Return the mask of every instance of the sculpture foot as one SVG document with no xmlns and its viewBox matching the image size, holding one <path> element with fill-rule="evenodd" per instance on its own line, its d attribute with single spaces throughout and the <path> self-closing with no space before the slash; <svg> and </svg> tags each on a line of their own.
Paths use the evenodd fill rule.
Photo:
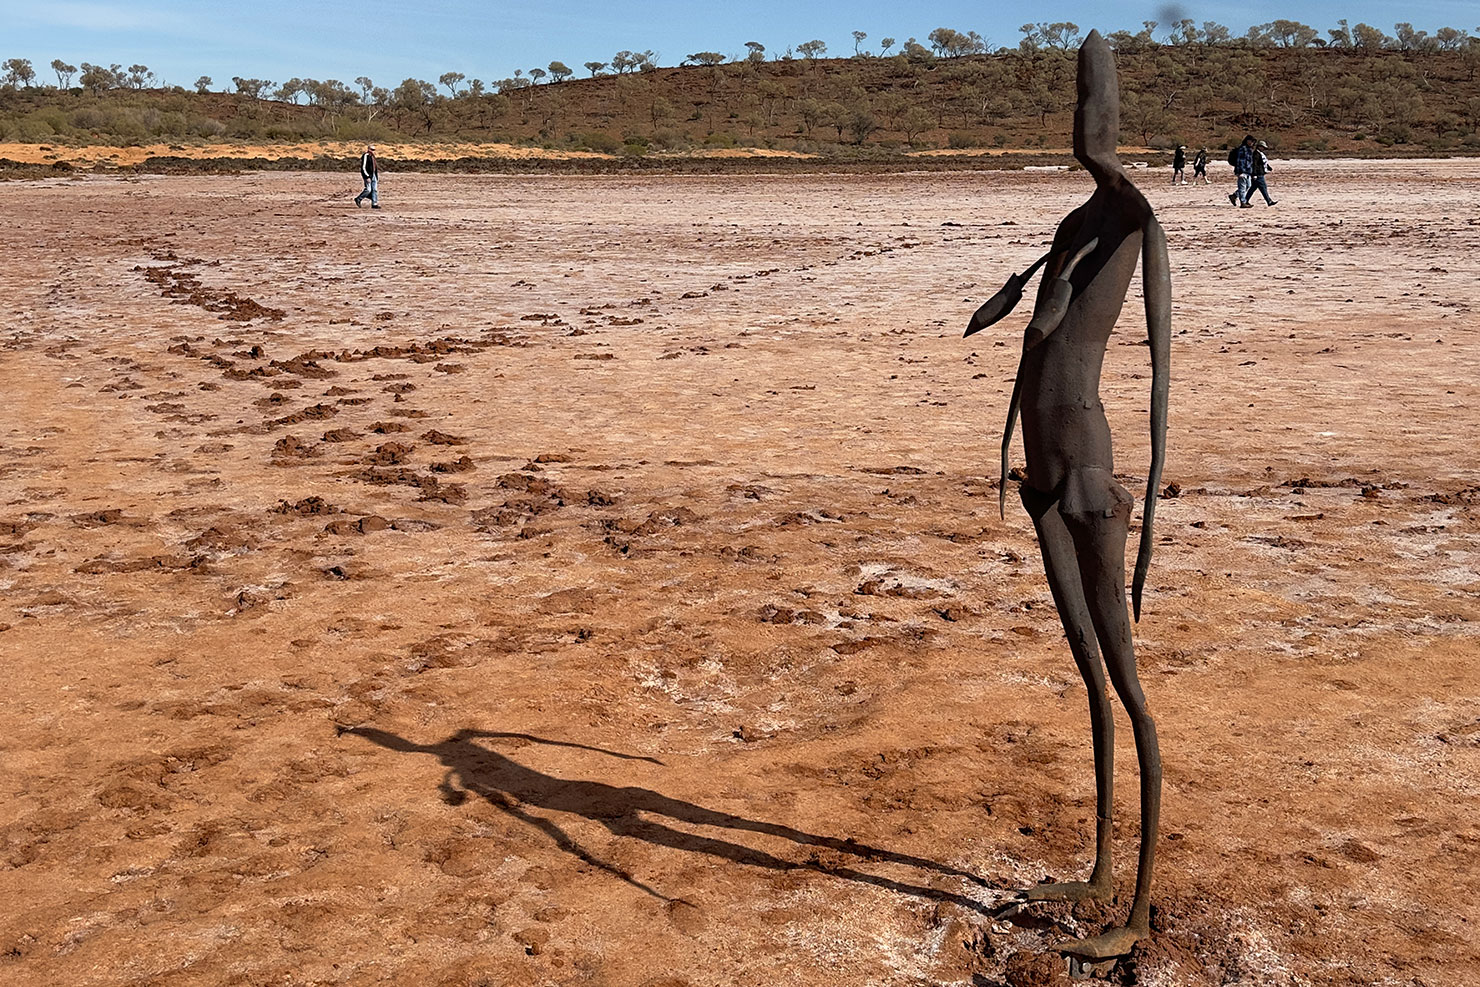
<svg viewBox="0 0 1480 987">
<path fill-rule="evenodd" d="M 1021 892 L 1022 900 L 1029 902 L 1048 901 L 1084 901 L 1088 900 L 1109 901 L 1112 895 L 1112 889 L 1108 882 L 1101 884 L 1086 882 L 1066 882 L 1036 885 Z"/>
<path fill-rule="evenodd" d="M 1136 942 L 1149 934 L 1149 930 L 1130 926 L 1122 926 L 1087 939 L 1073 940 L 1062 943 L 1057 947 L 1059 951 L 1072 957 L 1087 961 L 1098 961 L 1111 959 L 1128 954 Z"/>
</svg>

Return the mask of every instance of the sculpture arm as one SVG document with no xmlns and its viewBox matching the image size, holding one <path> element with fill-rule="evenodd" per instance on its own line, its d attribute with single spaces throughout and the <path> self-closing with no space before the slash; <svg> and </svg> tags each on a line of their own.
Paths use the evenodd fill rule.
<svg viewBox="0 0 1480 987">
<path fill-rule="evenodd" d="M 1051 250 L 1036 261 L 1021 275 L 1015 273 L 1010 275 L 1004 287 L 980 306 L 973 315 L 964 334 L 965 338 L 992 325 L 1010 313 L 1022 297 L 1024 286 L 1033 275 L 1053 254 Z"/>
<path fill-rule="evenodd" d="M 999 516 L 1005 519 L 1006 486 L 1009 470 L 1009 460 L 1011 441 L 1020 407 L 1022 368 L 1021 358 L 1010 401 L 1001 446 L 1001 467 L 999 481 Z"/>
<path fill-rule="evenodd" d="M 1041 343 L 1058 327 L 1067 312 L 1073 297 L 1073 286 L 1070 280 L 1078 264 L 1099 246 L 1097 236 L 1085 244 L 1065 262 L 1057 274 L 1047 285 L 1047 298 L 1041 293 L 1038 307 L 1025 331 L 1024 342 L 1024 353 Z"/>
<path fill-rule="evenodd" d="M 1151 459 L 1148 475 L 1142 527 L 1133 580 L 1132 597 L 1134 618 L 1139 621 L 1143 588 L 1154 544 L 1153 524 L 1159 486 L 1165 458 L 1170 366 L 1170 335 L 1171 301 L 1170 276 L 1165 234 L 1153 216 L 1144 230 L 1142 263 L 1143 287 L 1152 365 L 1152 388 L 1150 406 Z"/>
</svg>

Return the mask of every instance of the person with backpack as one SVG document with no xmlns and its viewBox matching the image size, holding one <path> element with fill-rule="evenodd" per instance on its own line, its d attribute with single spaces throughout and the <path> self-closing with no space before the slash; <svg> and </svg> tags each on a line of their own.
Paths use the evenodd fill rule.
<svg viewBox="0 0 1480 987">
<path fill-rule="evenodd" d="M 1274 206 L 1278 201 L 1271 198 L 1266 182 L 1266 174 L 1273 169 L 1264 152 L 1268 147 L 1266 141 L 1258 140 L 1255 149 L 1255 155 L 1250 183 L 1251 187 L 1245 196 L 1245 202 L 1251 205 L 1253 191 L 1257 189 L 1262 194 L 1267 206 Z"/>
<path fill-rule="evenodd" d="M 1242 142 L 1229 151 L 1228 161 L 1233 166 L 1238 183 L 1237 190 L 1228 196 L 1231 203 L 1242 208 L 1252 208 L 1252 204 L 1248 201 L 1252 191 L 1252 181 L 1255 164 L 1256 148 L 1256 139 L 1251 135 L 1246 135 Z"/>
<path fill-rule="evenodd" d="M 1186 159 L 1186 145 L 1178 145 L 1174 153 L 1173 164 L 1174 172 L 1172 178 L 1172 185 L 1186 185 L 1185 173 Z"/>
<path fill-rule="evenodd" d="M 1207 176 L 1206 169 L 1209 158 L 1207 147 L 1202 147 L 1196 154 L 1193 161 L 1194 177 L 1194 184 L 1199 176 L 1202 180 L 1202 184 L 1209 184 L 1209 180 Z"/>
<path fill-rule="evenodd" d="M 361 205 L 364 199 L 369 199 L 373 209 L 381 208 L 378 202 L 378 168 L 375 155 L 375 144 L 368 144 L 360 159 L 360 171 L 364 186 L 363 190 L 354 200 L 357 207 Z"/>
</svg>

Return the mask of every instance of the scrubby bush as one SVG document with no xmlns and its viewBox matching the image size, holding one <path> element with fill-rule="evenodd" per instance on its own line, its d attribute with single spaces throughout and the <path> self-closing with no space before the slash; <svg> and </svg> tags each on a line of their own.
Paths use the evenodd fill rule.
<svg viewBox="0 0 1480 987">
<path fill-rule="evenodd" d="M 612 135 L 603 132 L 595 131 L 572 135 L 572 145 L 578 149 L 601 153 L 614 154 L 619 153 L 622 147 L 622 142 Z"/>
</svg>

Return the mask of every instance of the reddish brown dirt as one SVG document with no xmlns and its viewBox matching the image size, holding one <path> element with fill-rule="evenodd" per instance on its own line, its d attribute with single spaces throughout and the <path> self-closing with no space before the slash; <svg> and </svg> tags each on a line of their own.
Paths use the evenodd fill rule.
<svg viewBox="0 0 1480 987">
<path fill-rule="evenodd" d="M 353 175 L 18 182 L 1 186 L 0 655 L 7 673 L 0 720 L 0 982 L 19 984 L 1027 985 L 1062 981 L 1048 948 L 1068 931 L 1094 931 L 1126 907 L 1054 909 L 1005 929 L 982 914 L 1007 888 L 1086 872 L 1094 808 L 1085 706 L 1020 507 L 996 517 L 995 453 L 1025 312 L 994 336 L 958 338 L 974 306 L 1035 254 L 1087 184 L 1082 174 L 604 179 L 394 176 L 379 213 L 353 208 Z M 1274 210 L 1232 211 L 1219 188 L 1167 189 L 1165 173 L 1140 172 L 1170 234 L 1176 296 L 1170 482 L 1137 645 L 1167 764 L 1155 937 L 1113 974 L 1123 984 L 1475 984 L 1480 756 L 1477 407 L 1480 164 L 1285 165 Z M 1147 361 L 1134 297 L 1107 358 L 1105 388 L 1128 487 L 1144 483 Z M 1120 730 L 1119 887 L 1128 889 L 1137 831 L 1131 731 Z"/>
</svg>

